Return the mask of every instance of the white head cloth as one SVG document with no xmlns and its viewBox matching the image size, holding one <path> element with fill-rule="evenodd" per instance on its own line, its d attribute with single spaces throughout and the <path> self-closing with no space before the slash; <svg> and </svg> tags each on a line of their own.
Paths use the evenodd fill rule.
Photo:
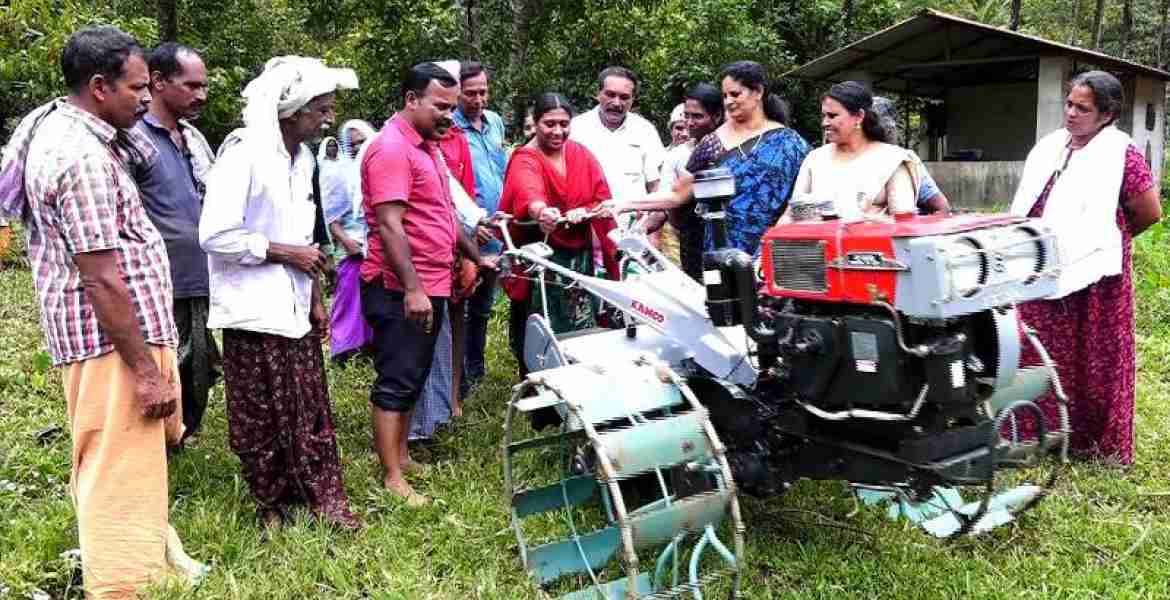
<svg viewBox="0 0 1170 600">
<path fill-rule="evenodd" d="M 364 157 L 364 153 L 377 133 L 367 121 L 359 119 L 352 119 L 345 121 L 338 130 L 338 138 L 341 149 L 339 153 L 339 159 L 349 193 L 350 204 L 360 215 L 362 208 L 361 171 L 361 163 Z M 361 133 L 366 140 L 359 146 L 354 148 L 352 137 L 355 131 Z M 326 205 L 324 209 L 328 212 L 345 212 L 347 207 Z M 331 216 L 327 214 L 326 218 L 328 222 Z"/>
<path fill-rule="evenodd" d="M 350 119 L 343 123 L 338 129 L 338 134 L 337 139 L 341 150 L 340 155 L 344 160 L 349 160 L 351 156 L 355 156 L 357 152 L 361 150 L 363 146 L 354 147 L 352 139 L 352 132 L 360 132 L 364 139 L 363 145 L 371 140 L 376 133 L 370 123 L 361 119 Z"/>
<path fill-rule="evenodd" d="M 322 164 L 326 161 L 331 161 L 338 162 L 341 158 L 341 150 L 337 140 L 333 137 L 326 137 L 319 144 L 317 156 L 318 164 Z M 328 159 L 327 152 L 330 142 L 338 146 L 338 153 L 336 159 Z"/>
<path fill-rule="evenodd" d="M 459 60 L 451 59 L 447 59 L 449 60 L 437 61 L 433 63 L 447 72 L 458 82 L 460 79 L 461 64 Z"/>
<path fill-rule="evenodd" d="M 685 104 L 680 103 L 673 108 L 670 114 L 669 122 L 672 126 L 676 122 L 684 120 L 685 116 L 684 112 L 685 110 Z"/>
<path fill-rule="evenodd" d="M 243 113 L 243 119 L 246 129 L 263 130 L 279 139 L 279 120 L 291 116 L 315 97 L 342 89 L 356 89 L 358 85 L 357 75 L 352 69 L 327 67 L 320 59 L 293 56 L 283 56 L 270 59 L 259 76 L 247 84 L 242 93 L 246 103 Z"/>
</svg>

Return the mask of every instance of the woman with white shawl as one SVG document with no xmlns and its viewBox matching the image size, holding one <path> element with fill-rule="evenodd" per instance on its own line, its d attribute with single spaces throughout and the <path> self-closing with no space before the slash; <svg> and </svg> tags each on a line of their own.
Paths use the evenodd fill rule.
<svg viewBox="0 0 1170 600">
<path fill-rule="evenodd" d="M 1057 292 L 1049 298 L 1020 305 L 1022 321 L 1034 328 L 1057 365 L 1063 387 L 1068 395 L 1072 434 L 1069 446 L 1076 454 L 1111 459 L 1125 466 L 1133 462 L 1133 421 L 1136 377 L 1134 303 L 1131 261 L 1132 239 L 1161 218 L 1157 189 L 1145 159 L 1127 136 L 1114 126 L 1123 106 L 1122 86 L 1114 76 L 1098 70 L 1080 74 L 1070 82 L 1064 113 L 1065 127 L 1042 138 L 1029 154 L 1011 210 L 1015 215 L 1039 218 L 1054 228 L 1063 265 Z M 1051 423 L 1057 422 L 1054 399 L 1049 395 L 1040 401 Z M 1034 435 L 1034 423 L 1028 422 L 1020 430 L 1025 435 Z M 1039 361 L 1033 352 L 1025 361 Z"/>
<path fill-rule="evenodd" d="M 336 161 L 324 161 L 320 163 L 322 202 L 325 222 L 332 240 L 333 257 L 337 263 L 337 280 L 331 312 L 331 358 L 336 361 L 342 361 L 371 344 L 373 332 L 361 313 L 359 271 L 366 250 L 367 227 L 362 201 L 360 170 L 360 152 L 375 135 L 373 128 L 365 120 L 347 120 L 338 130 L 339 151 Z"/>
</svg>

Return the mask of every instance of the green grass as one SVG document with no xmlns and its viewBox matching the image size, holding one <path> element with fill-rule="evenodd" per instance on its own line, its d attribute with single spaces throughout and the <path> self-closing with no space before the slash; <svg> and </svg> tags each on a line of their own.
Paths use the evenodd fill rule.
<svg viewBox="0 0 1170 600">
<path fill-rule="evenodd" d="M 1166 598 L 1170 590 L 1170 408 L 1167 403 L 1170 362 L 1170 231 L 1160 225 L 1140 239 L 1137 250 L 1139 369 L 1136 464 L 1126 471 L 1099 464 L 1076 463 L 1051 498 L 1021 521 L 983 537 L 954 544 L 940 543 L 901 523 L 887 522 L 874 508 L 846 521 L 851 505 L 841 484 L 805 482 L 780 499 L 744 501 L 749 563 L 743 589 L 748 598 Z M 262 540 L 236 457 L 228 450 L 221 389 L 215 393 L 200 443 L 172 462 L 172 519 L 193 556 L 214 564 L 214 572 L 199 590 L 152 589 L 150 598 L 243 598 L 254 599 L 349 598 L 541 598 L 523 572 L 505 512 L 499 450 L 503 411 L 515 369 L 497 319 L 489 359 L 490 379 L 467 403 L 467 416 L 423 457 L 439 466 L 417 487 L 440 500 L 431 507 L 411 511 L 378 490 L 378 465 L 371 451 L 366 390 L 372 374 L 368 362 L 328 371 L 348 495 L 367 527 L 357 534 L 335 533 L 303 517 L 267 542 Z M 56 426 L 68 431 L 60 380 L 43 351 L 29 271 L 19 262 L 0 272 L 0 598 L 27 598 L 38 589 L 55 598 L 80 598 L 70 566 L 58 555 L 78 544 L 67 488 L 70 444 L 66 433 L 38 442 L 37 433 Z M 814 524 L 815 518 L 813 510 L 862 532 Z"/>
</svg>

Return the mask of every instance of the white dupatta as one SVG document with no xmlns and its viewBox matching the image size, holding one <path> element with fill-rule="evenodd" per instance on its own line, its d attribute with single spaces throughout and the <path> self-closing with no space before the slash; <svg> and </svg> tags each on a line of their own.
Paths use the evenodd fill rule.
<svg viewBox="0 0 1170 600">
<path fill-rule="evenodd" d="M 1124 173 L 1126 151 L 1132 140 L 1128 135 L 1111 125 L 1101 130 L 1086 146 L 1069 154 L 1068 143 L 1071 134 L 1065 129 L 1058 130 L 1042 138 L 1028 155 L 1022 179 L 1012 204 L 1011 213 L 1018 216 L 1027 216 L 1055 171 L 1061 170 L 1046 201 L 1041 220 L 1055 231 L 1062 265 L 1057 291 L 1048 298 L 1060 298 L 1087 287 L 1103 277 L 1120 274 L 1122 258 L 1121 233 L 1116 224 L 1116 214 Z"/>
</svg>

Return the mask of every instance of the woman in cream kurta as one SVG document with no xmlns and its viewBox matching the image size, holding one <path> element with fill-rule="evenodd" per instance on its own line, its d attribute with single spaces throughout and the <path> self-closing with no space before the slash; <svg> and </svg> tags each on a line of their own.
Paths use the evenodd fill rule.
<svg viewBox="0 0 1170 600">
<path fill-rule="evenodd" d="M 857 82 L 848 81 L 832 86 L 822 99 L 822 125 L 827 143 L 809 153 L 802 165 L 792 193 L 810 195 L 819 200 L 832 200 L 839 218 L 855 221 L 868 215 L 890 215 L 916 212 L 917 184 L 913 155 L 904 149 L 886 142 L 889 136 L 873 108 L 873 97 L 865 86 Z"/>
</svg>

